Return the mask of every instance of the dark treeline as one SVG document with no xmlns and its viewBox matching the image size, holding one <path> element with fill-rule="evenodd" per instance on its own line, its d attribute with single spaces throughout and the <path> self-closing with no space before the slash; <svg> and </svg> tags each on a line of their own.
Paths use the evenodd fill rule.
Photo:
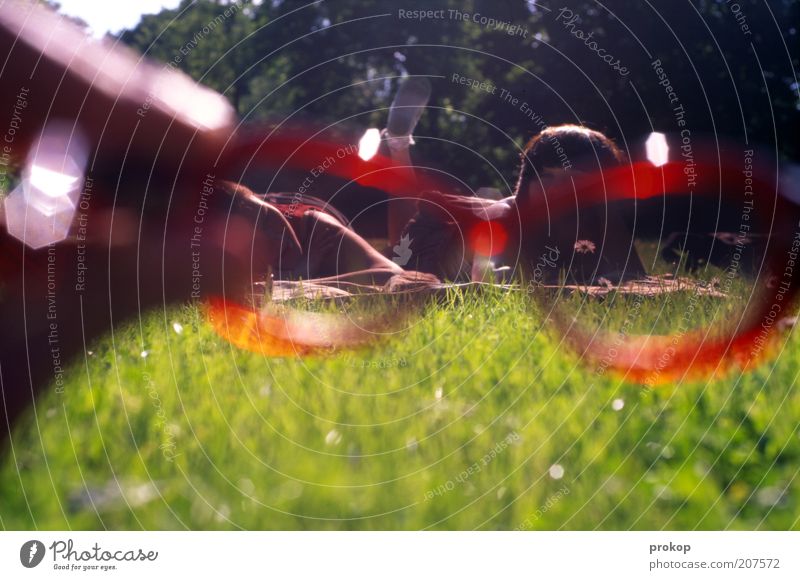
<svg viewBox="0 0 800 580">
<path fill-rule="evenodd" d="M 175 64 L 195 78 L 227 95 L 245 121 L 293 119 L 323 126 L 334 123 L 354 139 L 368 126 L 382 126 L 398 80 L 405 75 L 427 75 L 434 86 L 431 106 L 420 122 L 415 156 L 452 173 L 473 188 L 488 185 L 513 188 L 519 146 L 544 126 L 577 121 L 606 132 L 634 157 L 642 147 L 642 138 L 652 131 L 679 132 L 678 117 L 685 120 L 694 137 L 719 137 L 779 152 L 784 159 L 798 160 L 798 55 L 796 23 L 800 8 L 793 0 L 642 0 L 563 0 L 532 3 L 521 0 L 330 0 L 310 4 L 305 0 L 269 0 L 232 3 L 212 0 L 185 1 L 176 9 L 144 17 L 138 26 L 121 34 L 121 40 L 150 57 Z"/>
</svg>

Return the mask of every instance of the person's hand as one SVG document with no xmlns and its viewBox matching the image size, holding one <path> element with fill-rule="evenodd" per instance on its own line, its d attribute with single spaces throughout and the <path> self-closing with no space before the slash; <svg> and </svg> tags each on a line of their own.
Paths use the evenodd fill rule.
<svg viewBox="0 0 800 580">
<path fill-rule="evenodd" d="M 69 121 L 84 135 L 97 155 L 91 164 L 119 166 L 121 160 L 164 168 L 213 159 L 231 132 L 236 119 L 235 111 L 224 97 L 196 83 L 173 67 L 152 63 L 110 39 L 99 40 L 89 37 L 74 23 L 37 2 L 22 0 L 7 0 L 0 8 L 0 53 L 6 56 L 0 76 L 4 90 L 0 94 L 0 125 L 13 129 L 7 153 L 18 161 L 25 156 L 27 147 L 46 123 L 55 120 Z"/>
</svg>

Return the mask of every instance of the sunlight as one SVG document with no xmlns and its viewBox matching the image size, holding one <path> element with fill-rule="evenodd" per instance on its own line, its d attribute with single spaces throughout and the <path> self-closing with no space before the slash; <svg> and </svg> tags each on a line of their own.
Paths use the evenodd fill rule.
<svg viewBox="0 0 800 580">
<path fill-rule="evenodd" d="M 369 128 L 364 134 L 359 141 L 358 147 L 359 147 L 358 155 L 362 160 L 367 161 L 373 158 L 377 153 L 380 145 L 381 139 L 380 131 L 375 128 Z"/>
<path fill-rule="evenodd" d="M 647 158 L 653 165 L 657 167 L 665 165 L 669 160 L 669 149 L 665 134 L 658 132 L 651 133 L 646 142 L 646 152 Z"/>
</svg>

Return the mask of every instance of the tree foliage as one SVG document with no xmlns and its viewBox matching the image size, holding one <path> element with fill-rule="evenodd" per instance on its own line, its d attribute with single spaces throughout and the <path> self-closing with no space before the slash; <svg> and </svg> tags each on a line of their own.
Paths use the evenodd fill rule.
<svg viewBox="0 0 800 580">
<path fill-rule="evenodd" d="M 144 17 L 138 26 L 121 34 L 123 41 L 153 58 L 168 62 L 181 54 L 180 69 L 228 96 L 246 121 L 284 118 L 338 124 L 356 134 L 369 125 L 382 126 L 398 80 L 406 75 L 429 75 L 434 87 L 431 107 L 420 122 L 416 154 L 447 170 L 474 187 L 490 184 L 511 187 L 519 147 L 545 124 L 580 122 L 607 132 L 624 147 L 635 148 L 650 130 L 676 131 L 675 106 L 652 65 L 658 59 L 695 135 L 721 136 L 779 151 L 783 157 L 798 159 L 798 98 L 797 3 L 790 0 L 688 0 L 631 2 L 627 0 L 563 0 L 559 3 L 485 0 L 330 0 L 310 3 L 306 0 L 246 0 L 233 5 L 220 0 L 184 0 L 178 8 Z M 232 7 L 234 12 L 184 54 L 189 40 Z M 420 20 L 402 16 L 416 10 L 440 10 L 439 16 Z M 496 89 L 484 91 L 453 80 L 474 79 Z M 611 54 L 629 73 L 623 76 L 606 62 Z M 491 25 L 489 18 L 506 25 Z"/>
</svg>

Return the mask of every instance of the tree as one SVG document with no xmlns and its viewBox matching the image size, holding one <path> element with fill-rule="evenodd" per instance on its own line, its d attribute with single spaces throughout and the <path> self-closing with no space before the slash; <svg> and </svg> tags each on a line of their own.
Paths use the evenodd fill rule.
<svg viewBox="0 0 800 580">
<path fill-rule="evenodd" d="M 400 8 L 393 0 L 335 0 L 310 4 L 305 0 L 240 1 L 235 12 L 194 46 L 177 65 L 195 78 L 228 95 L 246 120 L 293 118 L 318 124 L 337 123 L 349 136 L 383 121 L 395 87 L 403 75 L 429 75 L 435 85 L 431 107 L 421 121 L 416 154 L 475 187 L 490 184 L 512 186 L 519 147 L 545 124 L 580 122 L 607 132 L 623 145 L 632 147 L 650 130 L 675 131 L 675 107 L 652 65 L 658 59 L 696 134 L 716 135 L 777 149 L 786 159 L 800 156 L 796 134 L 800 102 L 795 72 L 798 68 L 797 31 L 792 25 L 798 15 L 798 4 L 789 0 L 741 0 L 734 4 L 720 0 L 684 0 L 667 4 L 652 2 L 569 0 L 547 6 L 525 1 L 469 0 L 408 1 Z M 220 0 L 183 1 L 179 8 L 144 17 L 138 26 L 122 34 L 122 40 L 148 55 L 168 63 L 182 53 L 196 33 L 233 6 Z M 417 10 L 441 12 L 428 18 L 402 17 L 400 10 L 407 14 Z M 604 60 L 610 54 L 629 72 L 623 76 Z M 495 90 L 480 89 L 481 81 Z"/>
</svg>

